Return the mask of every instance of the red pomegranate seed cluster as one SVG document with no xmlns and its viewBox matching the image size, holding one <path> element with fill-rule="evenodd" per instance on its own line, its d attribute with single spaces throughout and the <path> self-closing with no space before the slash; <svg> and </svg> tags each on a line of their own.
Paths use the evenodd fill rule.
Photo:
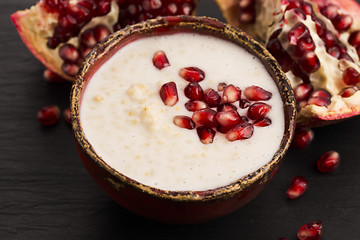
<svg viewBox="0 0 360 240">
<path fill-rule="evenodd" d="M 61 112 L 59 107 L 55 105 L 49 105 L 41 108 L 37 113 L 37 118 L 40 123 L 44 126 L 50 126 L 54 125 L 58 122 L 60 118 Z M 64 120 L 65 118 L 66 123 L 71 124 L 71 117 L 70 108 L 66 108 L 63 112 Z"/>
<path fill-rule="evenodd" d="M 174 124 L 182 128 L 191 129 L 196 129 L 201 142 L 205 144 L 212 143 L 217 132 L 224 134 L 229 141 L 242 140 L 251 138 L 254 131 L 254 127 L 268 127 L 271 123 L 271 119 L 266 116 L 271 109 L 271 106 L 263 101 L 270 100 L 273 94 L 258 86 L 250 86 L 241 91 L 240 88 L 232 84 L 221 83 L 217 86 L 217 90 L 211 88 L 204 90 L 199 83 L 205 79 L 205 72 L 200 68 L 191 66 L 183 68 L 179 70 L 179 76 L 189 83 L 183 90 L 185 96 L 189 99 L 185 104 L 185 108 L 190 112 L 192 112 L 192 116 L 175 116 L 173 120 Z M 159 94 L 164 104 L 168 106 L 173 106 L 178 102 L 179 98 L 178 90 L 175 82 L 166 82 L 160 89 Z M 157 51 L 153 57 L 153 65 L 160 70 L 170 65 L 164 51 Z M 240 116 L 237 105 L 243 109 L 247 109 L 247 116 Z M 242 92 L 244 97 L 242 99 Z"/>
</svg>

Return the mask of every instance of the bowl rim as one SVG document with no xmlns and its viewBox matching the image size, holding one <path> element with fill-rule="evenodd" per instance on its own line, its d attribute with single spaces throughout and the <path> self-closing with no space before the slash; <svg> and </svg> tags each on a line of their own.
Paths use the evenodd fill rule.
<svg viewBox="0 0 360 240">
<path fill-rule="evenodd" d="M 144 22 L 129 26 L 112 34 L 94 48 L 85 59 L 72 86 L 70 96 L 70 105 L 73 133 L 76 141 L 91 160 L 98 166 L 107 172 L 118 181 L 109 181 L 115 188 L 124 187 L 124 185 L 128 185 L 142 192 L 158 198 L 179 201 L 205 201 L 230 198 L 235 195 L 250 187 L 256 182 L 265 183 L 272 178 L 272 170 L 279 165 L 289 147 L 294 133 L 296 117 L 296 111 L 295 100 L 290 82 L 282 71 L 279 65 L 273 56 L 262 46 L 244 32 L 227 24 L 223 23 L 216 19 L 208 17 L 183 16 L 159 17 L 155 19 L 151 19 Z M 81 126 L 79 114 L 80 103 L 83 89 L 86 87 L 86 74 L 90 71 L 92 66 L 100 59 L 104 62 L 114 54 L 122 41 L 136 34 L 162 34 L 163 30 L 170 31 L 191 31 L 200 32 L 221 37 L 243 47 L 250 52 L 256 55 L 264 64 L 279 89 L 280 94 L 282 98 L 285 118 L 285 125 L 284 134 L 278 149 L 270 161 L 257 170 L 227 185 L 214 189 L 199 191 L 174 191 L 164 190 L 146 185 L 130 178 L 116 170 L 106 163 L 96 152 L 86 137 Z"/>
</svg>

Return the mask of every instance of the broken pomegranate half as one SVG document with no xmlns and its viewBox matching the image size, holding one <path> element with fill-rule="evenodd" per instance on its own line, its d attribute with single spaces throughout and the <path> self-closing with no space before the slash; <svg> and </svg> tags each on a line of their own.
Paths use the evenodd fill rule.
<svg viewBox="0 0 360 240">
<path fill-rule="evenodd" d="M 360 80 L 360 5 L 354 0 L 227 0 L 216 0 L 228 22 L 243 29 L 262 43 L 277 60 L 289 79 L 294 90 L 299 112 L 297 120 L 298 126 L 320 126 L 328 124 L 360 114 L 360 92 L 358 87 Z"/>
<path fill-rule="evenodd" d="M 11 17 L 23 41 L 35 57 L 45 65 L 48 69 L 66 79 L 72 81 L 75 77 L 83 60 L 88 54 L 94 46 L 113 32 L 121 28 L 152 18 L 159 16 L 176 15 L 189 15 L 194 14 L 197 3 L 197 0 L 132 0 L 125 1 L 119 0 L 63 0 L 59 1 L 51 0 L 40 0 L 37 4 L 28 9 L 15 12 Z"/>
</svg>

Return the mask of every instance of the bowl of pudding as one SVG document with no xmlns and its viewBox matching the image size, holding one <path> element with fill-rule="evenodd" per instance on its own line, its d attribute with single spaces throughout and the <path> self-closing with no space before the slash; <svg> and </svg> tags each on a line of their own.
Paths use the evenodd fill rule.
<svg viewBox="0 0 360 240">
<path fill-rule="evenodd" d="M 158 18 L 128 27 L 111 35 L 91 52 L 85 60 L 73 85 L 71 93 L 72 124 L 77 148 L 83 163 L 91 175 L 117 203 L 134 213 L 163 222 L 174 223 L 199 223 L 225 215 L 237 209 L 255 197 L 270 181 L 280 165 L 292 139 L 296 114 L 294 97 L 288 80 L 273 57 L 258 43 L 239 30 L 211 18 L 201 17 L 178 16 Z"/>
</svg>

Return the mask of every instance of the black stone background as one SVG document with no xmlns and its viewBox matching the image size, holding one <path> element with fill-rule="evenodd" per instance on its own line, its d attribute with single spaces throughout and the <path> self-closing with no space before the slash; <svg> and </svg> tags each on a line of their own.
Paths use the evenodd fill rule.
<svg viewBox="0 0 360 240">
<path fill-rule="evenodd" d="M 360 118 L 356 118 L 331 126 L 315 129 L 315 139 L 309 148 L 304 151 L 291 150 L 287 153 L 285 162 L 269 186 L 254 200 L 244 207 L 228 216 L 207 223 L 196 225 L 171 225 L 155 222 L 132 214 L 116 204 L 93 180 L 82 165 L 75 149 L 70 128 L 62 119 L 55 127 L 44 128 L 37 122 L 36 113 L 43 105 L 57 104 L 64 110 L 69 103 L 68 97 L 70 84 L 56 84 L 44 82 L 42 75 L 44 67 L 30 53 L 20 39 L 9 17 L 14 11 L 31 6 L 36 1 L 10 0 L 1 0 L 0 5 L 0 175 L 0 240 L 17 239 L 201 239 L 245 239 L 249 240 L 262 239 L 276 240 L 281 237 L 286 237 L 290 240 L 295 240 L 297 230 L 305 223 L 318 219 L 324 222 L 324 240 L 360 239 L 360 146 Z M 340 167 L 334 172 L 329 174 L 320 174 L 315 168 L 315 162 L 320 155 L 329 150 L 337 150 L 342 158 Z M 290 201 L 286 198 L 285 191 L 294 175 L 301 175 L 307 178 L 310 185 L 308 191 L 299 199 Z M 201 0 L 198 10 L 198 15 L 205 15 L 223 19 L 214 2 L 209 0 Z"/>
</svg>

